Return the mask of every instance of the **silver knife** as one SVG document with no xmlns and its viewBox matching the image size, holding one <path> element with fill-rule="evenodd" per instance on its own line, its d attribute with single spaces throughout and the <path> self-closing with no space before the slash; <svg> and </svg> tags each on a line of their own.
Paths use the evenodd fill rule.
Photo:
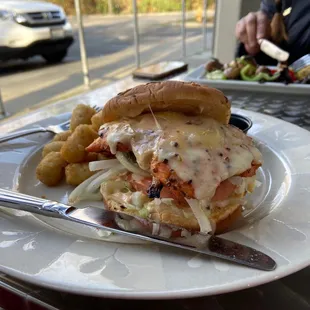
<svg viewBox="0 0 310 310">
<path fill-rule="evenodd" d="M 16 192 L 3 189 L 0 189 L 0 206 L 16 209 L 51 217 L 63 219 L 102 229 L 129 237 L 136 238 L 151 242 L 204 254 L 265 271 L 273 271 L 276 267 L 276 263 L 272 258 L 261 252 L 252 248 L 212 235 L 199 233 L 190 233 L 179 227 L 164 224 L 160 224 L 125 214 L 101 209 L 94 207 L 88 207 L 81 209 L 57 202 L 23 194 Z M 170 235 L 177 236 L 173 238 Z"/>
<path fill-rule="evenodd" d="M 280 62 L 286 62 L 288 59 L 290 54 L 287 52 L 283 50 L 276 45 L 265 39 L 259 39 L 258 42 L 260 46 L 261 51 L 262 51 L 267 55 L 275 59 Z"/>
</svg>

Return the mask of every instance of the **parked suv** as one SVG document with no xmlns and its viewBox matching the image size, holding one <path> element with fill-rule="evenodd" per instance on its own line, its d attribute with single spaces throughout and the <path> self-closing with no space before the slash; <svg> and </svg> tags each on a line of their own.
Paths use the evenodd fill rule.
<svg viewBox="0 0 310 310">
<path fill-rule="evenodd" d="M 47 62 L 54 63 L 61 62 L 66 56 L 68 49 L 73 42 L 73 34 L 71 25 L 67 20 L 64 12 L 62 8 L 56 5 L 47 2 L 27 0 L 0 0 L 0 61 L 6 61 L 12 59 L 25 59 L 37 55 L 41 55 Z"/>
</svg>

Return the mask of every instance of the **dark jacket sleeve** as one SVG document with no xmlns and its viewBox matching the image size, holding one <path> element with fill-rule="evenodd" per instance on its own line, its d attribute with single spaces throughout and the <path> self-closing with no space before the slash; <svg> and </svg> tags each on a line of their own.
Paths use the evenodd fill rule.
<svg viewBox="0 0 310 310">
<path fill-rule="evenodd" d="M 261 3 L 260 9 L 265 13 L 266 13 L 271 20 L 276 11 L 275 0 L 262 0 Z"/>
</svg>

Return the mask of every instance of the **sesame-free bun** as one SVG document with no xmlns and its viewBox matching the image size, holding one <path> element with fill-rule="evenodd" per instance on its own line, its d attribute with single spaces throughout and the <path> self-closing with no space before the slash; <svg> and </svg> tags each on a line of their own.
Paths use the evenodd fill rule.
<svg viewBox="0 0 310 310">
<path fill-rule="evenodd" d="M 223 93 L 217 89 L 194 83 L 189 82 L 171 81 L 165 81 L 163 82 L 154 82 L 140 85 L 121 93 L 108 101 L 105 105 L 102 111 L 102 119 L 103 123 L 111 122 L 125 117 L 133 118 L 141 114 L 150 113 L 150 106 L 153 112 L 159 112 L 166 111 L 183 113 L 187 115 L 201 115 L 212 118 L 224 124 L 228 124 L 230 117 L 230 103 Z"/>
</svg>

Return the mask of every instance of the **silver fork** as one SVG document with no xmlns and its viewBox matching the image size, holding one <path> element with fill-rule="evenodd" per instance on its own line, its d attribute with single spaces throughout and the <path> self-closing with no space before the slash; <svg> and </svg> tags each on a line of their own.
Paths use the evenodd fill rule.
<svg viewBox="0 0 310 310">
<path fill-rule="evenodd" d="M 68 120 L 60 124 L 47 126 L 48 127 L 41 127 L 22 130 L 7 134 L 1 137 L 0 138 L 0 143 L 1 143 L 17 138 L 35 133 L 46 132 L 54 133 L 55 134 L 63 132 L 69 129 L 70 123 L 70 117 Z M 93 106 L 92 108 L 93 108 L 98 112 L 102 109 L 97 106 Z"/>
</svg>

